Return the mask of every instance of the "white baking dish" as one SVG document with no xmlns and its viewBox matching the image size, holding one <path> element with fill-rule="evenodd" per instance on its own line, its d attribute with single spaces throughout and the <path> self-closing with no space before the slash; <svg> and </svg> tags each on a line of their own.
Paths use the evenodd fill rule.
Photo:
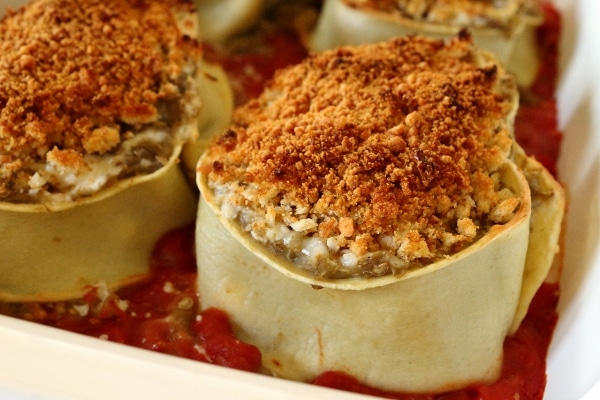
<svg viewBox="0 0 600 400">
<path fill-rule="evenodd" d="M 600 24 L 596 23 L 600 12 L 599 0 L 554 0 L 563 14 L 564 30 L 562 45 L 562 74 L 558 93 L 559 121 L 565 135 L 559 167 L 561 179 L 566 183 L 570 196 L 565 252 L 565 268 L 562 280 L 562 294 L 559 310 L 561 314 L 548 357 L 548 383 L 545 399 L 552 400 L 599 399 L 600 394 L 600 290 L 595 289 L 600 285 L 600 52 Z M 116 344 L 6 317 L 0 316 L 0 399 L 22 400 L 61 399 L 197 399 L 201 398 L 222 399 L 230 398 L 257 399 L 358 399 L 364 396 L 232 370 Z M 0 1 L 0 10 L 23 3 L 17 0 Z"/>
</svg>

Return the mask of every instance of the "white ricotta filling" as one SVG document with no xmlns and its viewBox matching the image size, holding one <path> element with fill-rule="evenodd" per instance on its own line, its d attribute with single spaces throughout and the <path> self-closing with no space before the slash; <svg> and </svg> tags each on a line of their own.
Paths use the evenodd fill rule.
<svg viewBox="0 0 600 400">
<path fill-rule="evenodd" d="M 86 165 L 82 168 L 78 168 L 53 162 L 49 162 L 35 166 L 36 171 L 29 180 L 29 195 L 39 201 L 54 201 L 58 202 L 69 201 L 81 197 L 92 195 L 124 176 L 128 176 L 128 171 L 151 171 L 156 170 L 167 163 L 170 156 L 156 155 L 137 151 L 137 149 L 152 148 L 161 148 L 160 153 L 165 154 L 163 148 L 168 149 L 168 153 L 172 153 L 173 143 L 170 132 L 165 129 L 149 128 L 134 135 L 123 141 L 115 152 L 102 155 L 87 154 L 83 158 Z"/>
</svg>

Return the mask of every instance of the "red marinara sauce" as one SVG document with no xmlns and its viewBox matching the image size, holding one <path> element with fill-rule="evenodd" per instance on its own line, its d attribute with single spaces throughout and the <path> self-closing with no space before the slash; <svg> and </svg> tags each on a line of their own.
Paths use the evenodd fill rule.
<svg viewBox="0 0 600 400">
<path fill-rule="evenodd" d="M 261 367 L 261 355 L 257 347 L 241 342 L 235 337 L 227 315 L 218 309 L 201 310 L 196 289 L 196 261 L 194 255 L 194 226 L 189 226 L 169 232 L 156 244 L 152 257 L 150 274 L 144 282 L 112 293 L 101 286 L 92 287 L 83 299 L 73 302 L 10 304 L 0 304 L 0 313 L 87 335 L 159 352 L 257 373 Z M 360 393 L 402 400 L 469 400 L 542 399 L 546 383 L 546 355 L 557 319 L 558 284 L 544 284 L 537 293 L 519 330 L 505 341 L 503 370 L 500 378 L 495 384 L 470 387 L 456 392 L 429 395 L 386 392 L 361 384 L 359 380 L 340 371 L 328 371 L 315 378 L 314 384 Z M 543 7 L 547 18 L 538 33 L 539 47 L 543 61 L 538 79 L 524 98 L 516 122 L 516 137 L 528 153 L 534 155 L 554 174 L 562 136 L 556 126 L 556 104 L 553 96 L 557 77 L 557 62 L 560 16 L 550 4 Z M 207 47 L 207 59 L 222 66 L 230 76 L 238 104 L 258 94 L 277 69 L 301 60 L 308 54 L 294 33 L 277 29 L 268 29 L 252 39 L 257 50 L 250 53 Z"/>
</svg>

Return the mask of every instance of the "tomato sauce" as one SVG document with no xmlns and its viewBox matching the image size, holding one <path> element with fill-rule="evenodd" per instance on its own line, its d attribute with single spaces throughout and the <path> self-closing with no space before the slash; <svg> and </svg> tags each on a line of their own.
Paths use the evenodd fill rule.
<svg viewBox="0 0 600 400">
<path fill-rule="evenodd" d="M 220 49 L 207 44 L 205 48 L 205 59 L 210 62 L 221 65 L 230 77 L 236 105 L 242 104 L 261 93 L 266 83 L 278 69 L 297 63 L 304 59 L 308 54 L 305 48 L 294 33 L 289 31 L 269 31 L 255 39 L 259 43 L 254 43 L 252 47 L 260 49 L 256 52 L 250 53 L 242 53 L 224 49 Z"/>
<path fill-rule="evenodd" d="M 558 50 L 560 30 L 560 16 L 557 10 L 549 4 L 544 4 L 545 22 L 538 30 L 538 47 L 543 59 L 537 78 L 528 92 L 523 94 L 521 104 L 515 122 L 515 135 L 517 140 L 527 153 L 534 156 L 553 174 L 557 176 L 556 163 L 558 158 L 562 137 L 557 128 L 557 113 L 555 97 L 556 86 L 558 74 Z"/>
<path fill-rule="evenodd" d="M 493 400 L 518 399 L 525 400 L 542 399 L 546 383 L 546 375 L 545 371 L 547 351 L 557 319 L 556 308 L 558 301 L 558 284 L 544 284 L 537 293 L 533 301 L 528 314 L 516 334 L 506 339 L 504 346 L 504 357 L 502 374 L 498 381 L 491 385 L 476 386 L 458 391 L 441 394 L 412 394 L 385 392 L 362 384 L 355 378 L 342 372 L 336 371 L 325 372 L 316 378 L 313 383 L 318 385 L 350 391 L 358 393 L 400 400 Z"/>
<path fill-rule="evenodd" d="M 11 304 L 0 304 L 0 313 L 83 334 L 150 350 L 257 373 L 261 367 L 261 354 L 257 348 L 236 339 L 227 315 L 218 309 L 201 310 L 196 289 L 196 260 L 194 254 L 194 226 L 189 226 L 168 233 L 156 244 L 152 257 L 149 277 L 142 283 L 111 293 L 100 285 L 91 287 L 84 299 L 71 302 Z M 505 340 L 503 372 L 496 384 L 476 386 L 445 394 L 411 394 L 386 392 L 361 384 L 359 380 L 340 371 L 328 371 L 317 377 L 312 384 L 366 394 L 402 400 L 467 400 L 542 399 L 546 383 L 546 355 L 557 319 L 556 307 L 559 296 L 558 284 L 544 284 L 537 293 L 526 317 L 516 334 Z M 544 61 L 537 81 L 524 97 L 516 122 L 516 136 L 527 152 L 534 155 L 555 174 L 561 135 L 556 126 L 556 105 L 554 96 L 557 72 L 557 49 L 560 30 L 560 16 L 552 6 L 545 5 L 546 21 L 539 31 L 540 50 Z M 302 60 L 307 53 L 293 32 L 271 30 L 253 39 L 260 42 L 260 51 L 253 53 L 240 53 L 207 46 L 207 59 L 222 65 L 231 78 L 238 104 L 258 94 L 277 69 Z"/>
</svg>

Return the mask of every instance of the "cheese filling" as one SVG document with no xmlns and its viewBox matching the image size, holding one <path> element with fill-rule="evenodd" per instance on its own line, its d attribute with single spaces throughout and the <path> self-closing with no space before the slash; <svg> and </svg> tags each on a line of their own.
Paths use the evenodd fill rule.
<svg viewBox="0 0 600 400">
<path fill-rule="evenodd" d="M 169 131 L 165 129 L 148 129 L 142 132 L 138 133 L 122 143 L 114 154 L 106 155 L 101 155 L 88 154 L 83 157 L 80 164 L 61 163 L 61 159 L 65 152 L 55 149 L 47 153 L 47 160 L 45 164 L 32 165 L 32 171 L 28 183 L 29 189 L 21 196 L 24 200 L 33 199 L 37 202 L 44 202 L 48 201 L 57 202 L 71 201 L 77 198 L 94 194 L 103 188 L 118 180 L 139 175 L 149 174 L 163 167 L 168 161 L 174 149 Z"/>
</svg>

